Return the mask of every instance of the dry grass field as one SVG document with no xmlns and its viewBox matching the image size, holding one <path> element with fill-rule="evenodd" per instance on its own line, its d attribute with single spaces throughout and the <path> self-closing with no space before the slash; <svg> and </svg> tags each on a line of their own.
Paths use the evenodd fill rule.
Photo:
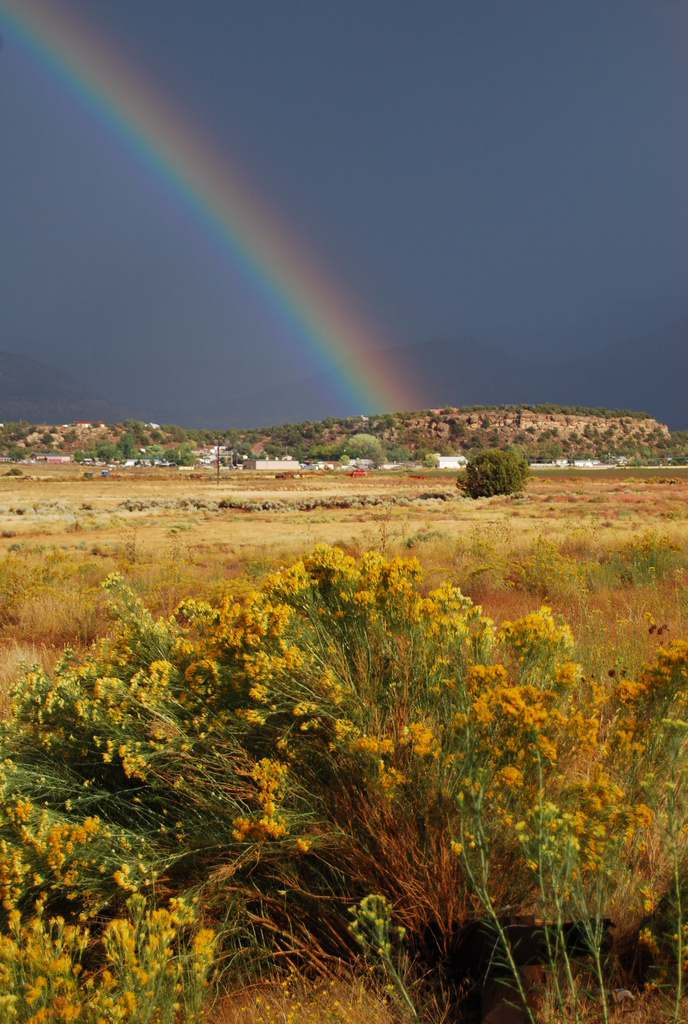
<svg viewBox="0 0 688 1024">
<path fill-rule="evenodd" d="M 545 602 L 561 612 L 584 643 L 591 669 L 601 670 L 600 657 L 630 659 L 629 672 L 651 649 L 657 635 L 646 632 L 647 615 L 675 639 L 684 635 L 688 607 L 681 558 L 665 556 L 658 575 L 649 567 L 640 587 L 610 571 L 598 570 L 596 580 L 577 580 L 575 566 L 607 563 L 626 546 L 651 536 L 688 553 L 688 470 L 535 471 L 524 496 L 472 500 L 459 497 L 453 473 L 397 474 L 378 472 L 362 479 L 326 472 L 287 481 L 250 473 L 223 473 L 218 485 L 212 473 L 199 480 L 160 470 L 103 479 L 56 467 L 32 478 L 0 477 L 0 678 L 7 680 L 22 657 L 48 665 L 64 645 L 82 649 L 107 627 L 98 584 L 116 568 L 157 614 L 168 614 L 182 597 L 202 594 L 212 599 L 253 588 L 272 570 L 319 543 L 335 545 L 354 555 L 373 548 L 388 556 L 417 557 L 428 588 L 446 579 L 459 586 L 498 621 L 521 615 Z M 216 507 L 227 498 L 245 502 L 280 501 L 288 507 L 263 510 Z M 345 508 L 327 507 L 328 501 L 380 498 L 381 504 Z M 326 503 L 306 510 L 294 506 L 310 498 Z"/>
<path fill-rule="evenodd" d="M 102 582 L 115 570 L 154 614 L 168 616 L 183 598 L 202 598 L 216 604 L 225 596 L 245 597 L 271 574 L 322 543 L 356 556 L 373 549 L 386 557 L 417 558 L 423 573 L 421 588 L 425 594 L 446 582 L 458 587 L 496 623 L 516 620 L 545 605 L 569 624 L 576 642 L 572 655 L 588 678 L 600 684 L 622 677 L 631 679 L 669 643 L 688 639 L 688 470 L 534 471 L 524 494 L 473 501 L 459 496 L 453 473 L 397 474 L 379 472 L 360 479 L 330 472 L 283 480 L 242 471 L 194 478 L 162 469 L 87 480 L 80 471 L 57 468 L 31 478 L 0 475 L 0 698 L 6 708 L 8 690 L 25 662 L 51 671 L 65 646 L 81 654 L 113 627 Z M 251 987 L 220 1000 L 208 1018 L 209 1024 L 327 1021 L 357 1024 L 398 1020 L 400 1015 L 381 996 L 372 1001 L 358 982 L 306 989 L 296 980 L 273 987 Z M 608 1019 L 644 1022 L 677 1019 L 647 993 L 639 992 L 633 1006 L 609 1007 Z M 601 1019 L 593 1009 L 585 1019 Z"/>
</svg>

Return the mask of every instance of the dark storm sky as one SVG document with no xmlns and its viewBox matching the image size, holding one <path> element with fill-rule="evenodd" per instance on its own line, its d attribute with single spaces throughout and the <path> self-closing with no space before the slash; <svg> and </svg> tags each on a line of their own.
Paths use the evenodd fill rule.
<svg viewBox="0 0 688 1024">
<path fill-rule="evenodd" d="M 147 0 L 59 0 L 135 63 L 256 185 L 322 258 L 333 279 L 379 330 L 386 346 L 513 328 L 538 331 L 531 351 L 547 350 L 547 330 L 610 315 L 632 317 L 638 307 L 667 319 L 688 295 L 688 74 L 688 4 L 669 0 Z M 0 347 L 62 363 L 111 399 L 160 406 L 164 399 L 193 406 L 245 389 L 256 391 L 312 371 L 309 361 L 273 335 L 240 284 L 232 280 L 159 187 L 59 85 L 18 46 L 3 18 L 0 3 L 0 211 Z"/>
</svg>

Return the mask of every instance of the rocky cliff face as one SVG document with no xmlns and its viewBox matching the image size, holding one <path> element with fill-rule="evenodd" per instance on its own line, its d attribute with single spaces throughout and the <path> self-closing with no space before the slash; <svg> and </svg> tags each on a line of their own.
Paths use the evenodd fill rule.
<svg viewBox="0 0 688 1024">
<path fill-rule="evenodd" d="M 370 421 L 370 427 L 388 443 L 401 443 L 413 447 L 430 445 L 457 451 L 478 447 L 501 447 L 511 444 L 519 444 L 531 454 L 553 457 L 558 454 L 590 454 L 606 450 L 631 454 L 665 449 L 672 440 L 667 426 L 650 417 L 599 415 L 589 413 L 547 412 L 529 408 L 513 409 L 501 408 L 466 411 L 446 408 L 421 413 L 394 417 L 394 424 L 381 420 L 376 431 L 374 417 Z"/>
<path fill-rule="evenodd" d="M 522 432 L 533 433 L 537 436 L 543 433 L 556 431 L 556 435 L 562 438 L 569 438 L 573 435 L 584 436 L 591 432 L 608 433 L 613 437 L 642 436 L 660 434 L 667 439 L 671 436 L 668 427 L 652 418 L 637 419 L 629 417 L 612 418 L 556 413 L 541 413 L 527 409 L 516 412 L 505 410 L 497 410 L 481 414 L 469 414 L 465 420 L 467 430 L 495 429 L 507 435 Z"/>
</svg>

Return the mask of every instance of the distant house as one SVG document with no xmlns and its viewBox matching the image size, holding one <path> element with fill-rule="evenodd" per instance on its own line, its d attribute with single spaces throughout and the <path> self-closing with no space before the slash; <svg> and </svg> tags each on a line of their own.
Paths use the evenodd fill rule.
<svg viewBox="0 0 688 1024">
<path fill-rule="evenodd" d="M 244 469 L 266 471 L 285 471 L 298 470 L 300 467 L 300 463 L 290 455 L 279 459 L 247 459 L 243 461 L 243 465 Z"/>
<path fill-rule="evenodd" d="M 76 428 L 87 429 L 94 427 L 98 427 L 102 428 L 106 427 L 104 421 L 94 421 L 73 421 L 75 422 L 71 425 Z"/>
<path fill-rule="evenodd" d="M 435 455 L 440 469 L 463 469 L 467 464 L 467 458 L 462 455 L 455 455 L 447 456 Z"/>
<path fill-rule="evenodd" d="M 72 456 L 68 454 L 50 453 L 40 454 L 38 453 L 33 456 L 32 461 L 43 462 L 47 464 L 67 464 L 72 462 Z"/>
</svg>

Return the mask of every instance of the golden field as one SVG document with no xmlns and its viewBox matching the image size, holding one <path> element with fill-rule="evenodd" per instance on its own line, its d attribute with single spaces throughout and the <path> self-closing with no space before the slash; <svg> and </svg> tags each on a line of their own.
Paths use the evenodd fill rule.
<svg viewBox="0 0 688 1024">
<path fill-rule="evenodd" d="M 375 937 L 364 973 L 352 978 L 342 966 L 348 941 L 335 916 L 300 933 L 299 917 L 309 913 L 303 878 L 325 902 L 340 868 L 329 860 L 333 839 L 321 811 L 332 794 L 335 831 L 356 822 L 356 842 L 337 853 L 349 874 L 343 904 L 355 905 L 364 891 L 385 893 L 413 948 L 429 916 L 447 930 L 475 913 L 499 923 L 499 906 L 533 906 L 561 928 L 575 910 L 585 922 L 611 911 L 616 927 L 614 964 L 578 967 L 565 954 L 560 977 L 553 968 L 531 1020 L 683 1020 L 682 973 L 688 954 L 688 918 L 681 904 L 688 832 L 688 803 L 684 795 L 684 666 L 688 628 L 688 470 L 534 471 L 524 494 L 473 501 L 459 496 L 453 473 L 345 475 L 332 472 L 282 480 L 242 471 L 194 479 L 160 469 L 103 479 L 57 468 L 32 479 L 0 475 L 0 678 L 5 711 L 22 663 L 41 667 L 16 694 L 6 744 L 5 793 L 12 791 L 2 841 L 24 835 L 11 860 L 0 856 L 0 888 L 12 927 L 0 963 L 55 948 L 34 920 L 30 941 L 22 930 L 30 893 L 52 914 L 65 912 L 54 893 L 68 889 L 89 927 L 102 930 L 113 983 L 94 982 L 105 1020 L 193 1020 L 209 958 L 198 946 L 177 956 L 188 1002 L 165 1017 L 143 1010 L 146 980 L 165 970 L 153 958 L 144 970 L 141 934 L 169 949 L 193 922 L 227 937 L 221 893 L 232 893 L 236 945 L 223 946 L 220 998 L 204 1012 L 208 1024 L 457 1020 L 455 1008 L 407 963 L 403 971 L 362 909 L 358 919 Z M 41 825 L 42 776 L 27 750 L 53 751 L 67 765 L 84 743 L 99 762 L 107 730 L 112 730 L 102 771 L 121 770 L 120 783 L 100 781 L 113 805 L 79 818 L 72 807 Z M 28 992 L 36 1005 L 15 1021 L 92 1020 L 64 972 L 64 1015 L 40 1015 L 42 975 L 33 973 Z M 246 856 L 195 851 L 201 874 L 178 853 L 194 835 L 192 822 L 206 821 L 218 844 L 246 845 Z M 346 673 L 340 658 L 365 665 L 370 690 L 344 714 L 337 693 Z M 459 659 L 468 636 L 475 646 L 456 679 L 467 703 L 444 704 L 442 662 Z M 103 908 L 152 890 L 167 909 L 153 912 L 130 904 L 127 919 L 111 921 Z M 145 828 L 127 824 L 138 809 L 122 802 L 133 784 L 152 787 Z M 260 944 L 271 929 L 280 935 L 277 950 L 290 970 L 275 978 Z M 332 740 L 316 773 L 309 738 L 332 720 Z M 183 697 L 164 696 L 173 671 L 199 701 L 192 722 Z M 389 709 L 379 680 L 404 669 L 398 708 Z M 292 634 L 287 606 L 332 626 Z M 63 864 L 55 849 L 61 843 L 92 848 L 95 855 Z M 151 821 L 167 809 L 181 816 L 175 841 Z M 618 1006 L 599 994 L 603 986 L 631 988 L 635 999 Z M 651 916 L 677 913 L 676 949 Z M 260 912 L 233 881 L 256 856 L 245 878 L 260 896 Z M 59 948 L 63 959 L 88 942 L 77 926 Z M 119 673 L 129 688 L 104 703 L 104 684 Z M 303 766 L 311 794 L 286 779 L 289 764 Z M 96 869 L 117 834 L 121 849 L 103 877 Z M 218 682 L 233 675 L 247 688 L 229 701 Z M 255 933 L 257 967 L 252 975 L 240 952 Z M 297 911 L 286 943 L 286 894 L 293 885 Z M 456 774 L 450 736 L 461 733 L 463 773 Z M 130 610 L 115 624 L 111 609 L 120 587 Z M 184 893 L 195 893 L 202 911 L 173 909 Z M 188 823 L 173 807 L 187 777 Z M 535 871 L 535 887 L 509 878 L 517 867 Z M 394 814 L 406 821 L 410 855 L 395 833 Z M 134 849 L 143 851 L 140 883 L 132 883 Z M 128 707 L 144 671 L 148 696 Z M 220 822 L 223 800 L 236 808 L 226 831 Z M 360 777 L 357 804 L 342 779 Z M 270 630 L 252 634 L 263 615 L 275 617 Z M 184 739 L 169 763 L 161 759 L 177 736 Z M 69 736 L 72 714 L 91 724 Z M 141 660 L 150 643 L 168 654 Z M 83 669 L 59 659 L 67 646 Z M 321 581 L 337 579 L 336 602 Z M 219 781 L 222 764 L 231 766 L 231 782 Z M 178 622 L 194 641 L 175 639 Z M 479 857 L 491 850 L 491 875 Z M 642 948 L 658 960 L 644 967 Z"/>
<path fill-rule="evenodd" d="M 168 614 L 181 597 L 201 593 L 211 597 L 240 592 L 295 556 L 320 543 L 335 545 L 354 555 L 373 548 L 385 554 L 419 558 L 428 587 L 448 578 L 498 619 L 520 615 L 546 601 L 564 614 L 574 628 L 592 629 L 597 617 L 602 629 L 621 640 L 625 625 L 644 634 L 645 613 L 668 625 L 673 639 L 684 635 L 684 581 L 679 573 L 641 590 L 600 585 L 585 594 L 562 581 L 516 587 L 508 575 L 531 554 L 540 537 L 555 546 L 568 560 L 597 559 L 652 531 L 688 551 L 688 470 L 622 470 L 534 471 L 525 494 L 516 498 L 460 499 L 452 472 L 416 475 L 379 472 L 363 479 L 329 472 L 286 481 L 247 472 L 223 473 L 219 485 L 210 471 L 200 480 L 158 470 L 113 478 L 84 479 L 81 470 L 56 467 L 31 478 L 0 477 L 0 557 L 17 570 L 16 586 L 6 581 L 0 612 L 2 627 L 0 670 L 7 677 L 21 652 L 32 651 L 45 665 L 65 645 L 83 649 L 105 626 L 97 613 L 100 580 L 117 568 L 156 612 Z M 170 507 L 181 501 L 217 503 L 228 496 L 245 501 L 355 498 L 368 495 L 409 499 L 408 505 L 258 511 Z M 635 661 L 652 649 L 635 635 L 633 642 Z M 122 506 L 133 499 L 151 503 L 151 507 L 133 511 Z M 448 500 L 420 498 L 426 494 L 445 494 Z"/>
</svg>

